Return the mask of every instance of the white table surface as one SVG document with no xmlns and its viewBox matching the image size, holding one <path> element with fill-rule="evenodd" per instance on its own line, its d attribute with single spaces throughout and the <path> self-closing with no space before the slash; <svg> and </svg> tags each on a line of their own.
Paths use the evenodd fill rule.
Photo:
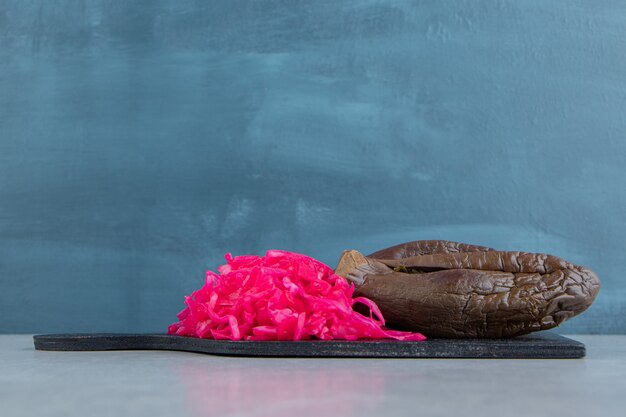
<svg viewBox="0 0 626 417">
<path fill-rule="evenodd" d="M 477 360 L 423 359 L 295 359 L 222 357 L 180 352 L 136 351 L 98 352 L 56 352 L 34 351 L 31 335 L 1 335 L 0 340 L 0 417 L 33 416 L 191 416 L 317 416 L 462 416 L 475 415 L 483 417 L 536 416 L 626 416 L 626 336 L 569 336 L 587 345 L 587 358 L 571 360 Z"/>
</svg>

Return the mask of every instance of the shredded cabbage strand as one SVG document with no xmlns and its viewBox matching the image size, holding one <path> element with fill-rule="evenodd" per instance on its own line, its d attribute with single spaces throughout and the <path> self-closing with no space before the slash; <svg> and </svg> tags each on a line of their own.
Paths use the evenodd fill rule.
<svg viewBox="0 0 626 417">
<path fill-rule="evenodd" d="M 364 297 L 353 298 L 354 286 L 341 276 L 336 275 L 330 267 L 308 256 L 281 250 L 269 250 L 263 257 L 251 255 L 233 257 L 230 253 L 224 255 L 227 263 L 218 268 L 219 274 L 207 270 L 205 285 L 185 298 L 186 307 L 177 316 L 179 321 L 169 326 L 167 334 L 212 339 L 239 340 L 278 340 L 341 339 L 346 340 L 390 338 L 400 340 L 421 341 L 427 339 L 422 334 L 392 330 L 383 327 L 385 323 L 382 313 L 374 302 Z M 352 309 L 357 302 L 369 308 L 369 318 Z"/>
</svg>

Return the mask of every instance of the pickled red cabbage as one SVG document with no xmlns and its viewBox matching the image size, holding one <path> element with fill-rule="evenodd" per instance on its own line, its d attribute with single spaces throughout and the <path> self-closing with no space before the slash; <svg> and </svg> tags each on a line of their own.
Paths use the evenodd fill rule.
<svg viewBox="0 0 626 417">
<path fill-rule="evenodd" d="M 225 255 L 227 263 L 218 268 L 219 274 L 207 270 L 205 285 L 185 298 L 186 307 L 177 316 L 179 321 L 168 327 L 168 334 L 213 339 L 238 340 L 279 340 L 340 339 L 347 340 L 388 338 L 417 341 L 426 340 L 422 334 L 385 329 L 383 316 L 374 302 L 364 297 L 353 298 L 354 286 L 341 276 L 336 275 L 330 267 L 305 255 L 279 250 L 269 250 L 264 257 L 248 255 L 233 257 L 230 253 Z M 352 309 L 357 302 L 369 308 L 369 318 Z"/>
</svg>

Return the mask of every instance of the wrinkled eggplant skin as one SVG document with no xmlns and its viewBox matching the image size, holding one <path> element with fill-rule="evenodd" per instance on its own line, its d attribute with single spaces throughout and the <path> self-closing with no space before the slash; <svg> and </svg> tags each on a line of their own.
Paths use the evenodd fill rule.
<svg viewBox="0 0 626 417">
<path fill-rule="evenodd" d="M 401 259 L 419 255 L 428 255 L 442 253 L 476 252 L 495 251 L 495 249 L 486 247 L 450 241 L 440 240 L 418 240 L 397 245 L 380 250 L 367 256 L 368 258 L 385 259 Z"/>
<path fill-rule="evenodd" d="M 346 251 L 337 269 L 339 274 L 354 282 L 356 287 L 355 295 L 370 298 L 378 305 L 386 320 L 389 328 L 421 332 L 428 337 L 455 338 L 507 338 L 556 327 L 564 321 L 584 311 L 592 304 L 600 288 L 599 278 L 589 269 L 550 255 L 522 252 L 500 251 L 490 248 L 449 241 L 430 240 L 410 242 L 384 249 L 365 257 L 355 251 Z M 432 272 L 407 273 L 393 271 L 399 267 Z"/>
</svg>

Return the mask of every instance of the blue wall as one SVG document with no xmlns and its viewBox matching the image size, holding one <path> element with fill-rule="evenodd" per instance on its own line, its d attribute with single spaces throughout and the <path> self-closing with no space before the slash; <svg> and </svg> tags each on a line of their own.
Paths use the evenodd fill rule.
<svg viewBox="0 0 626 417">
<path fill-rule="evenodd" d="M 307 253 L 334 266 L 342 249 L 353 248 L 366 252 L 408 240 L 442 238 L 508 249 L 551 253 L 595 269 L 603 281 L 601 295 L 589 311 L 564 326 L 567 332 L 626 332 L 626 295 L 624 238 L 626 231 L 626 5 L 622 0 L 549 2 L 541 1 L 251 1 L 0 0 L 0 332 L 115 331 L 163 331 L 182 307 L 183 296 L 201 285 L 205 270 L 221 264 L 223 253 L 261 253 L 272 247 Z"/>
</svg>

